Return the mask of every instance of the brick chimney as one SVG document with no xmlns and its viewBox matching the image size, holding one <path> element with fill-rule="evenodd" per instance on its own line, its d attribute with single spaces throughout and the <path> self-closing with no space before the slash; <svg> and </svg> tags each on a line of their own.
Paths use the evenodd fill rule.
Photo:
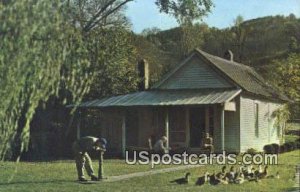
<svg viewBox="0 0 300 192">
<path fill-rule="evenodd" d="M 227 50 L 224 54 L 224 58 L 228 60 L 233 62 L 234 55 L 233 54 L 231 50 Z"/>
<path fill-rule="evenodd" d="M 137 65 L 138 71 L 138 75 L 140 79 L 140 81 L 138 87 L 140 91 L 143 91 L 148 89 L 149 87 L 149 67 L 148 63 L 145 59 L 141 59 L 138 63 L 138 67 Z"/>
</svg>

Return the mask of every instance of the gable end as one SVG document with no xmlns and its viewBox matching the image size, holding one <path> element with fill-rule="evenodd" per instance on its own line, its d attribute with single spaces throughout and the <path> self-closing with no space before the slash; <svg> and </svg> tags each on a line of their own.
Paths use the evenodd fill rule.
<svg viewBox="0 0 300 192">
<path fill-rule="evenodd" d="M 153 88 L 162 89 L 192 89 L 213 88 L 230 88 L 235 87 L 225 79 L 218 74 L 206 61 L 201 58 L 196 54 L 194 54 L 186 60 L 177 68 L 168 75 L 160 82 Z"/>
</svg>

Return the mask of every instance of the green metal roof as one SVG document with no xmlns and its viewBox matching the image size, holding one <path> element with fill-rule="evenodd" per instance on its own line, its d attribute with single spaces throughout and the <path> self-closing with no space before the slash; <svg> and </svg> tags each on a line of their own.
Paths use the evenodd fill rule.
<svg viewBox="0 0 300 192">
<path fill-rule="evenodd" d="M 84 108 L 94 108 L 92 107 L 99 108 L 107 107 L 138 106 L 161 106 L 184 105 L 191 105 L 208 104 L 223 103 L 232 99 L 238 95 L 242 91 L 238 89 L 231 90 L 217 89 L 211 89 L 209 90 L 154 90 L 138 92 L 124 95 L 115 96 L 107 98 L 85 102 L 78 106 Z"/>
</svg>

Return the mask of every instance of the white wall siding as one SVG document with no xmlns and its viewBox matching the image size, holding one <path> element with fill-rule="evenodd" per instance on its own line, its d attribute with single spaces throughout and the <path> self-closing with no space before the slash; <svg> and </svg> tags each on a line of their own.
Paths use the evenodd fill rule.
<svg viewBox="0 0 300 192">
<path fill-rule="evenodd" d="M 239 98 L 237 98 L 236 101 L 236 111 L 225 111 L 224 124 L 224 129 L 225 135 L 224 139 L 225 149 L 228 152 L 240 152 L 240 122 L 239 118 L 240 114 L 239 110 L 240 110 L 239 102 Z M 221 114 L 222 108 L 219 104 L 215 106 L 214 115 L 214 144 L 215 150 L 216 152 L 220 152 L 222 151 L 221 144 Z"/>
<path fill-rule="evenodd" d="M 245 152 L 248 148 L 253 148 L 257 150 L 262 151 L 264 146 L 271 143 L 279 143 L 279 138 L 278 138 L 276 129 L 274 126 L 274 117 L 272 116 L 273 112 L 281 105 L 278 104 L 253 98 L 248 96 L 241 96 L 240 105 L 240 121 L 241 139 L 240 137 L 241 152 Z M 255 106 L 256 102 L 258 105 L 258 135 L 255 134 Z"/>
<path fill-rule="evenodd" d="M 161 85 L 158 87 L 161 89 L 183 89 L 204 88 L 224 88 L 231 87 L 233 86 L 229 83 L 208 66 L 208 64 L 207 64 L 198 57 L 196 56 L 195 56 L 190 60 L 180 69 L 175 73 L 165 82 Z"/>
<path fill-rule="evenodd" d="M 217 105 L 215 105 L 214 108 L 214 139 L 213 137 L 214 147 L 216 152 L 221 152 L 222 148 L 221 147 L 221 109 L 222 111 L 221 106 Z"/>
<path fill-rule="evenodd" d="M 239 152 L 240 150 L 240 115 L 239 98 L 237 98 L 236 101 L 236 111 L 225 111 L 225 148 L 227 152 Z"/>
</svg>

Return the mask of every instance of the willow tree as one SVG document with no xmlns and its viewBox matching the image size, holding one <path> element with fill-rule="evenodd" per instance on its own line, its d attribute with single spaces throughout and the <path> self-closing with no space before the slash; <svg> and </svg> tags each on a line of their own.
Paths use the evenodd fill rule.
<svg viewBox="0 0 300 192">
<path fill-rule="evenodd" d="M 97 43 L 97 38 L 94 42 L 93 35 L 95 30 L 102 29 L 106 29 L 116 25 L 112 17 L 118 17 L 117 11 L 123 8 L 126 4 L 133 0 L 95 0 L 91 1 L 69 0 L 30 0 L 14 1 L 6 0 L 0 2 L 0 95 L 1 99 L 0 106 L 0 160 L 3 160 L 9 148 L 9 144 L 13 141 L 17 132 L 21 134 L 19 136 L 21 145 L 20 152 L 24 151 L 28 146 L 30 134 L 30 123 L 33 117 L 35 110 L 40 103 L 47 101 L 49 97 L 54 95 L 58 96 L 59 90 L 63 89 L 68 91 L 71 96 L 72 103 L 79 103 L 84 95 L 89 91 L 90 85 L 95 75 L 91 67 L 96 62 L 98 58 L 92 58 L 91 51 L 96 50 L 90 48 Z M 198 18 L 205 13 L 211 4 L 211 0 L 157 0 L 156 2 L 161 11 L 167 13 L 171 14 L 177 18 Z M 106 56 L 100 48 L 97 52 L 99 57 Z M 79 11 L 76 11 L 76 6 Z M 87 4 L 92 6 L 85 6 Z"/>
<path fill-rule="evenodd" d="M 18 127 L 21 127 L 21 151 L 26 150 L 29 140 L 29 124 L 39 103 L 47 101 L 49 96 L 58 94 L 59 87 L 65 87 L 72 95 L 73 102 L 80 102 L 81 98 L 88 90 L 90 80 L 88 70 L 90 63 L 87 57 L 87 52 L 86 47 L 80 32 L 66 23 L 64 14 L 65 5 L 58 0 L 54 1 L 40 0 L 25 0 L 23 1 L 4 1 L 0 3 L 0 77 L 0 95 L 1 99 L 0 106 L 0 159 L 3 160 L 11 142 L 17 131 Z"/>
</svg>

